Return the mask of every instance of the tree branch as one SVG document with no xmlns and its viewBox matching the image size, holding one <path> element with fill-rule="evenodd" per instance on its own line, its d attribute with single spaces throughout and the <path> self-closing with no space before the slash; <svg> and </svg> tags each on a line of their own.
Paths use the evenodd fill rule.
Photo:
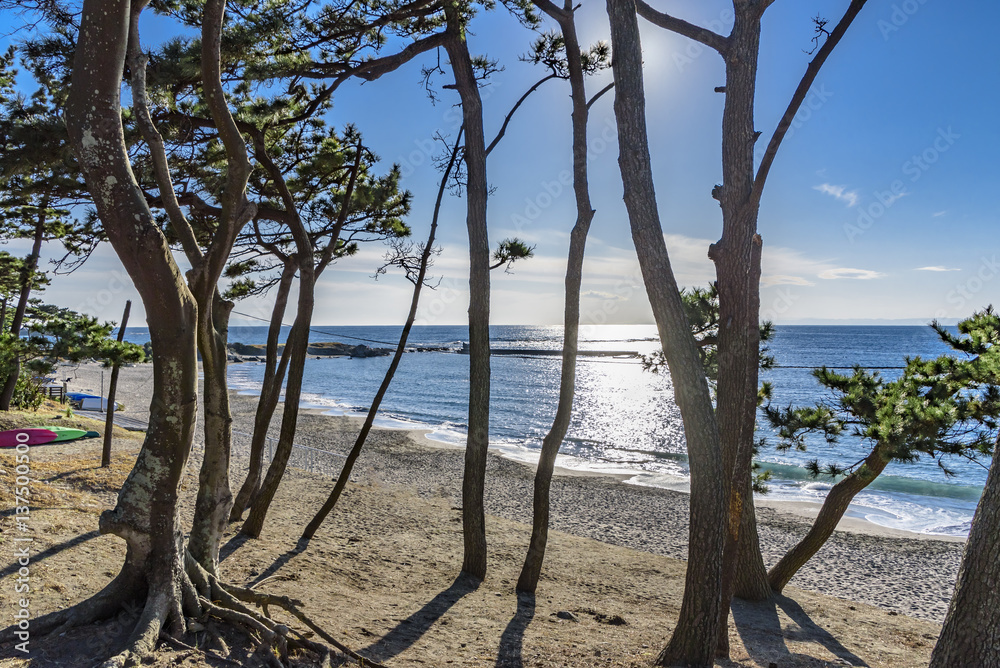
<svg viewBox="0 0 1000 668">
<path fill-rule="evenodd" d="M 717 51 L 720 55 L 725 56 L 729 47 L 729 39 L 720 35 L 709 29 L 698 26 L 659 11 L 650 6 L 643 0 L 636 0 L 637 13 L 645 19 L 653 24 L 699 42 Z"/>
<path fill-rule="evenodd" d="M 518 109 L 527 98 L 543 84 L 551 79 L 558 78 L 558 74 L 552 73 L 541 79 L 528 89 L 514 105 L 507 115 L 497 135 L 488 146 L 486 150 L 487 157 L 503 137 L 512 118 Z"/>
<path fill-rule="evenodd" d="M 587 108 L 588 110 L 605 94 L 614 88 L 614 82 L 612 81 L 593 96 L 587 104 Z"/>
<path fill-rule="evenodd" d="M 783 115 L 766 149 L 755 178 L 751 197 L 754 204 L 759 204 L 763 189 L 777 152 L 793 121 L 825 61 L 844 35 L 862 8 L 868 0 L 853 0 L 842 18 L 808 66 Z"/>
<path fill-rule="evenodd" d="M 160 193 L 160 201 L 180 242 L 188 261 L 196 266 L 203 258 L 203 254 L 189 222 L 180 207 L 173 185 L 163 140 L 152 120 L 149 108 L 146 84 L 146 66 L 149 59 L 142 53 L 138 26 L 140 14 L 149 1 L 145 0 L 133 4 L 130 14 L 127 60 L 131 73 L 130 85 L 132 89 L 133 109 L 138 127 L 149 149 L 155 181 Z"/>
</svg>

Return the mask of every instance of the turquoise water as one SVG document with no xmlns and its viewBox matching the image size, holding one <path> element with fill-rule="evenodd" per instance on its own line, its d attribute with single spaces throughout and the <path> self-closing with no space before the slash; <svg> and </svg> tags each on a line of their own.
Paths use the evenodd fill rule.
<svg viewBox="0 0 1000 668">
<path fill-rule="evenodd" d="M 687 465 L 680 414 L 673 402 L 669 376 L 646 373 L 636 359 L 580 357 L 578 368 L 577 395 L 570 432 L 561 450 L 561 465 L 572 468 L 630 474 L 632 483 L 680 489 L 686 487 Z M 885 367 L 900 366 L 907 355 L 935 356 L 948 350 L 928 327 L 778 326 L 771 348 L 780 367 L 763 375 L 774 384 L 775 403 L 811 404 L 824 395 L 809 370 L 819 365 Z M 455 353 L 467 338 L 465 327 L 417 326 L 412 333 L 408 345 L 442 347 L 449 351 L 406 354 L 383 403 L 381 425 L 430 429 L 430 438 L 458 445 L 464 444 L 468 385 L 468 356 Z M 958 459 L 947 463 L 960 475 L 948 479 L 934 461 L 922 460 L 910 465 L 894 464 L 853 503 L 849 514 L 891 527 L 933 534 L 966 535 L 987 473 L 982 467 Z M 559 357 L 496 355 L 492 359 L 491 444 L 509 457 L 533 462 L 553 417 L 558 397 Z M 306 364 L 303 403 L 341 414 L 364 414 L 389 364 L 388 357 L 363 359 L 333 358 L 310 360 Z M 802 465 L 813 458 L 845 465 L 859 460 L 867 451 L 864 443 L 847 441 L 832 448 L 820 439 L 810 442 L 808 452 L 763 450 L 758 458 L 772 473 L 770 497 L 783 500 L 821 501 L 832 481 L 810 478 Z M 654 326 L 590 326 L 582 332 L 581 349 L 650 352 L 659 348 Z M 562 344 L 560 327 L 496 326 L 491 329 L 493 348 L 558 350 Z M 397 327 L 318 327 L 312 341 L 342 341 L 389 347 L 400 334 Z M 232 388 L 252 393 L 260 387 L 264 364 L 250 363 L 230 366 Z M 264 327 L 233 327 L 229 340 L 263 344 L 267 332 Z M 129 328 L 127 338 L 139 342 L 147 339 L 144 329 Z M 887 377 L 899 372 L 890 368 L 880 371 Z"/>
</svg>

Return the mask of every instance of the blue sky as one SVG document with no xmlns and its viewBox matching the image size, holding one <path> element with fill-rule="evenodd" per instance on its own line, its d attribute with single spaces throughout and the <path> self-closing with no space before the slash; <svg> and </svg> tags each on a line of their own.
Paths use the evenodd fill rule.
<svg viewBox="0 0 1000 668">
<path fill-rule="evenodd" d="M 992 33 L 1000 21 L 1000 3 L 985 0 L 951 3 L 940 0 L 870 0 L 820 75 L 776 161 L 762 201 L 759 227 L 764 240 L 762 315 L 782 324 L 831 320 L 847 323 L 880 319 L 913 322 L 959 318 L 1000 298 L 1000 259 L 995 241 L 1000 205 L 994 193 L 1000 137 L 996 116 L 1000 49 Z M 567 175 L 571 165 L 568 87 L 562 82 L 550 82 L 522 107 L 489 163 L 491 240 L 517 235 L 536 246 L 536 258 L 493 275 L 493 322 L 500 324 L 556 324 L 561 322 L 563 271 L 575 206 Z M 721 233 L 721 214 L 709 191 L 721 179 L 720 132 L 723 97 L 712 89 L 724 82 L 721 59 L 710 51 L 642 21 L 650 139 L 659 204 L 672 262 L 681 285 L 704 285 L 715 276 L 706 249 Z M 420 87 L 420 67 L 435 58 L 433 54 L 373 83 L 344 85 L 330 117 L 334 124 L 356 123 L 386 165 L 399 162 L 415 201 L 410 223 L 417 239 L 425 237 L 438 179 L 426 156 L 434 132 L 453 133 L 458 128 L 454 91 L 444 91 L 434 106 Z M 587 246 L 583 323 L 651 323 L 621 197 L 611 93 L 594 105 L 591 120 L 591 191 L 597 213 Z M 778 0 L 764 16 L 756 115 L 763 148 L 808 62 L 813 15 L 838 20 L 848 0 Z M 410 285 L 398 277 L 371 278 L 384 250 L 372 246 L 328 271 L 318 289 L 317 324 L 398 324 L 405 317 Z M 480 16 L 472 27 L 471 49 L 498 58 L 506 68 L 483 93 L 488 136 L 494 134 L 512 104 L 544 72 L 517 60 L 534 38 L 500 10 Z M 438 290 L 425 296 L 419 323 L 462 324 L 467 307 L 467 247 L 463 201 L 452 197 L 445 205 L 439 236 L 443 251 L 433 272 L 442 279 Z M 104 248 L 71 278 L 55 278 L 46 299 L 117 320 L 125 299 L 135 295 L 111 248 Z M 690 21 L 729 31 L 732 5 L 724 0 L 676 0 L 654 4 Z M 604 3 L 586 0 L 578 13 L 582 42 L 608 39 Z M 237 311 L 266 317 L 270 303 L 264 300 L 239 304 Z M 611 79 L 608 72 L 589 82 L 595 92 Z M 133 323 L 139 325 L 143 311 L 134 304 Z M 24 244 L 10 243 L 7 250 L 23 252 Z"/>
</svg>

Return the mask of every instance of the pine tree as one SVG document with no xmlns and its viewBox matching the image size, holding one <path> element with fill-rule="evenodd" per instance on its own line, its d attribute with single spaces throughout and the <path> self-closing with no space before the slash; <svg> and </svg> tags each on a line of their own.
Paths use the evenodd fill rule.
<svg viewBox="0 0 1000 668">
<path fill-rule="evenodd" d="M 831 399 L 806 407 L 765 407 L 764 414 L 775 431 L 779 449 L 806 449 L 806 436 L 819 435 L 832 446 L 848 436 L 870 445 L 868 455 L 847 467 L 829 463 L 822 467 L 817 459 L 807 465 L 812 476 L 836 479 L 808 533 L 767 573 L 772 590 L 779 592 L 829 538 L 854 496 L 873 482 L 892 463 L 906 464 L 924 457 L 935 459 L 946 474 L 954 475 L 947 465 L 948 457 L 978 458 L 992 455 L 1000 414 L 1000 391 L 996 377 L 988 372 L 997 366 L 998 352 L 989 344 L 1000 336 L 1000 319 L 989 310 L 959 323 L 960 338 L 935 325 L 936 332 L 955 352 L 932 360 L 908 359 L 899 378 L 886 379 L 878 372 L 856 367 L 849 375 L 822 368 L 813 371 L 817 381 L 831 393 Z"/>
</svg>

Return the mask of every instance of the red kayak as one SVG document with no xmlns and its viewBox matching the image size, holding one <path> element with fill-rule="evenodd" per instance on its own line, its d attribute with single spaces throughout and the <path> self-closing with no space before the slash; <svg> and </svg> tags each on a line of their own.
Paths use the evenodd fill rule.
<svg viewBox="0 0 1000 668">
<path fill-rule="evenodd" d="M 20 444 L 33 445 L 37 445 L 49 443 L 56 440 L 58 436 L 56 432 L 43 428 L 25 428 L 0 432 L 0 448 L 13 448 Z"/>
</svg>

